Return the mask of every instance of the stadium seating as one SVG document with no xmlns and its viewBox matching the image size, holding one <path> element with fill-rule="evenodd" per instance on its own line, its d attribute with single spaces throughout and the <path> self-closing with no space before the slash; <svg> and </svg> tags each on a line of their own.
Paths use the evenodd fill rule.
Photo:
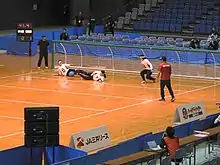
<svg viewBox="0 0 220 165">
<path fill-rule="evenodd" d="M 215 11 L 210 13 L 210 9 L 212 11 L 216 3 L 218 4 L 219 2 L 212 0 L 195 0 L 197 1 L 189 0 L 169 0 L 165 1 L 161 0 L 146 0 L 145 3 L 141 4 L 140 3 L 138 7 L 134 7 L 131 11 L 126 12 L 125 15 L 118 18 L 117 27 L 118 29 L 122 29 L 127 26 L 132 26 L 136 30 L 154 31 L 167 32 L 182 32 L 183 28 L 189 28 L 193 25 L 193 31 L 197 33 L 202 33 L 206 34 L 210 32 L 212 26 L 215 25 L 220 29 L 220 22 L 218 21 L 220 17 L 220 10 L 216 9 Z"/>
</svg>

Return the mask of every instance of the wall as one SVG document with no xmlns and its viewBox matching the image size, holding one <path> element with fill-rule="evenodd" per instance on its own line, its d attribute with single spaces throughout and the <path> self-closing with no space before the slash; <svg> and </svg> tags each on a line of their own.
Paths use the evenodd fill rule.
<svg viewBox="0 0 220 165">
<path fill-rule="evenodd" d="M 61 0 L 63 1 L 57 0 L 2 0 L 0 3 L 0 21 L 1 23 L 0 30 L 4 30 L 15 29 L 16 25 L 16 23 L 21 22 L 32 22 L 35 27 L 37 26 L 56 25 L 63 24 L 63 5 L 69 1 L 67 0 Z M 32 12 L 32 5 L 34 4 L 38 4 L 39 10 L 37 11 Z"/>
<path fill-rule="evenodd" d="M 83 12 L 83 16 L 86 18 L 89 18 L 90 14 L 90 1 L 92 0 L 70 0 L 70 18 L 75 18 L 75 16 L 76 16 L 80 13 L 78 12 Z"/>
<path fill-rule="evenodd" d="M 102 19 L 113 12 L 114 13 L 123 13 L 124 11 L 122 10 L 124 5 L 125 5 L 126 1 L 122 0 L 91 0 L 90 5 L 90 11 L 92 15 L 96 17 L 96 19 Z"/>
</svg>

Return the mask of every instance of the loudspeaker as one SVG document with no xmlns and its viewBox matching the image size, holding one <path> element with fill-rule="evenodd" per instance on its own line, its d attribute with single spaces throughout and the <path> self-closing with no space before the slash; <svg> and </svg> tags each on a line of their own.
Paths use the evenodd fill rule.
<svg viewBox="0 0 220 165">
<path fill-rule="evenodd" d="M 59 122 L 29 122 L 25 121 L 25 134 L 28 135 L 33 136 L 40 135 L 44 135 L 49 134 L 47 135 L 54 134 L 59 134 Z"/>
<path fill-rule="evenodd" d="M 30 107 L 32 108 L 28 107 L 30 108 L 25 108 L 24 110 L 25 118 L 24 116 L 25 121 L 32 122 L 40 121 L 44 122 L 48 121 L 46 122 L 53 121 L 59 121 L 59 107 Z"/>
<path fill-rule="evenodd" d="M 46 147 L 59 146 L 59 135 L 50 135 L 44 136 L 46 135 L 40 136 L 29 136 L 25 135 L 25 146 L 30 148 L 33 147 Z"/>
<path fill-rule="evenodd" d="M 25 135 L 24 139 L 25 141 L 25 146 L 30 148 L 35 147 L 51 147 L 58 146 L 59 144 L 59 107 L 30 107 L 24 109 L 24 120 L 25 118 L 24 127 L 25 132 L 24 130 Z"/>
</svg>

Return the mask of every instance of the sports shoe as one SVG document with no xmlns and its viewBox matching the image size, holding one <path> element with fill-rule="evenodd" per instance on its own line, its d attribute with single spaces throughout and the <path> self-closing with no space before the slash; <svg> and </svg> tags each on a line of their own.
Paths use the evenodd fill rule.
<svg viewBox="0 0 220 165">
<path fill-rule="evenodd" d="M 145 84 L 146 82 L 147 81 L 142 81 L 141 84 Z"/>
<path fill-rule="evenodd" d="M 40 69 L 40 67 L 37 68 Z"/>
<path fill-rule="evenodd" d="M 161 99 L 158 100 L 162 102 L 163 100 L 165 103 L 166 100 L 161 98 Z"/>
<path fill-rule="evenodd" d="M 175 98 L 173 98 L 172 97 L 171 102 L 175 102 Z"/>
<path fill-rule="evenodd" d="M 48 69 L 48 67 L 44 67 L 47 69 Z"/>
</svg>

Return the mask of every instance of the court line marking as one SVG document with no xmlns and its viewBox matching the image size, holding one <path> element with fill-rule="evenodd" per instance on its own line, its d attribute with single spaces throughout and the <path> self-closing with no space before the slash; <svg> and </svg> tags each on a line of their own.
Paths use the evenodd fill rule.
<svg viewBox="0 0 220 165">
<path fill-rule="evenodd" d="M 34 72 L 30 72 L 18 74 L 16 74 L 8 76 L 4 76 L 0 77 L 0 79 L 5 79 L 9 78 L 22 76 L 35 74 L 43 72 L 44 71 L 38 71 Z"/>
<path fill-rule="evenodd" d="M 144 104 L 147 104 L 152 102 L 159 101 L 157 100 L 161 98 L 157 98 L 157 99 L 148 100 L 143 102 L 133 104 L 126 106 L 121 107 L 112 109 L 105 112 L 102 112 L 94 114 L 81 117 L 73 119 L 67 120 L 59 123 L 62 124 L 72 122 L 74 121 L 83 119 L 92 117 L 108 113 L 118 111 L 124 109 L 130 108 Z M 177 93 L 176 96 L 178 96 L 186 94 L 195 92 L 207 89 L 218 86 L 219 85 L 220 85 L 220 84 L 213 84 L 215 85 L 212 85 L 205 87 L 197 89 L 195 89 L 187 91 L 181 93 Z M 172 96 L 169 96 L 165 98 L 169 98 Z"/>
<path fill-rule="evenodd" d="M 101 112 L 85 116 L 72 119 L 61 122 L 60 121 L 60 125 L 62 124 L 74 122 L 75 121 L 84 119 L 97 116 L 113 112 L 121 110 L 128 108 L 130 108 L 141 105 L 142 104 L 146 104 L 151 103 L 157 101 L 159 101 L 157 100 L 161 98 L 157 98 L 157 99 L 150 100 L 134 104 L 133 104 L 126 106 L 121 107 L 112 109 L 104 112 Z M 180 93 L 176 94 L 176 96 L 178 96 L 186 94 L 195 92 L 199 91 L 204 90 L 215 87 L 220 85 L 220 84 L 214 84 L 216 85 L 212 85 L 205 87 L 197 89 L 192 89 L 194 90 L 187 91 Z M 14 136 L 21 134 L 23 134 L 23 132 L 16 132 L 18 133 L 8 134 L 10 135 L 1 136 L 0 139 L 6 138 Z M 170 98 L 170 96 L 169 96 L 165 98 Z"/>
<path fill-rule="evenodd" d="M 79 107 L 73 106 L 60 105 L 54 104 L 43 103 L 37 102 L 26 101 L 20 100 L 16 100 L 4 99 L 0 99 L 0 101 L 5 102 L 20 103 L 28 104 L 37 105 L 42 105 L 53 106 L 57 106 L 66 108 L 77 109 L 92 111 L 98 111 L 100 112 L 107 111 L 107 110 L 92 108 Z"/>
<path fill-rule="evenodd" d="M 143 98 L 144 99 L 139 99 L 131 97 L 116 96 L 112 95 L 111 97 L 111 95 L 107 95 L 93 94 L 86 93 L 74 92 L 61 91 L 57 90 L 42 89 L 38 88 L 22 87 L 18 86 L 4 85 L 0 85 L 0 87 L 9 88 L 13 88 L 27 90 L 39 91 L 44 92 L 51 92 L 64 94 L 79 95 L 85 96 L 100 97 L 114 98 L 117 99 L 126 99 L 137 100 L 141 101 L 142 100 L 147 100 Z"/>
<path fill-rule="evenodd" d="M 183 81 L 187 81 L 187 79 L 193 79 L 195 82 L 209 84 L 207 83 L 216 82 L 220 83 L 220 80 L 219 79 L 213 80 L 215 79 L 204 78 L 206 77 L 202 78 L 196 77 L 190 76 L 192 77 L 188 77 L 180 76 L 182 77 L 178 76 L 172 75 L 172 79 L 179 80 L 177 79 L 181 79 Z M 48 75 L 48 74 L 49 73 L 52 73 L 50 72 L 49 72 L 45 72 L 41 74 L 45 74 Z M 135 77 L 140 77 L 139 73 L 138 75 L 137 73 Z M 204 82 L 204 80 L 207 81 L 209 82 Z M 153 74 L 155 75 L 158 73 Z M 122 73 L 125 74 L 127 73 Z M 50 75 L 52 74 L 49 74 Z"/>
<path fill-rule="evenodd" d="M 154 84 L 155 84 L 157 83 L 153 83 L 141 84 L 140 82 L 140 86 L 130 85 L 126 85 L 118 84 L 103 82 L 105 85 L 120 87 L 135 88 L 145 89 L 156 90 L 160 90 L 160 88 L 152 88 L 145 85 Z M 91 84 L 91 81 L 78 80 L 74 79 L 74 80 L 67 79 L 64 81 L 68 81 L 74 83 L 80 83 Z M 59 81 L 62 79 L 51 78 L 43 77 L 33 76 L 35 77 L 31 77 L 33 78 L 45 80 L 50 80 Z M 174 85 L 176 84 L 172 85 L 173 87 L 176 86 L 176 87 L 181 86 L 188 86 L 194 88 L 198 88 L 203 87 L 205 86 L 200 86 L 184 85 Z M 185 91 L 183 90 L 173 89 L 176 91 Z"/>
<path fill-rule="evenodd" d="M 0 116 L 0 118 L 13 119 L 19 120 L 23 120 L 25 118 L 19 117 L 7 116 Z"/>
</svg>

